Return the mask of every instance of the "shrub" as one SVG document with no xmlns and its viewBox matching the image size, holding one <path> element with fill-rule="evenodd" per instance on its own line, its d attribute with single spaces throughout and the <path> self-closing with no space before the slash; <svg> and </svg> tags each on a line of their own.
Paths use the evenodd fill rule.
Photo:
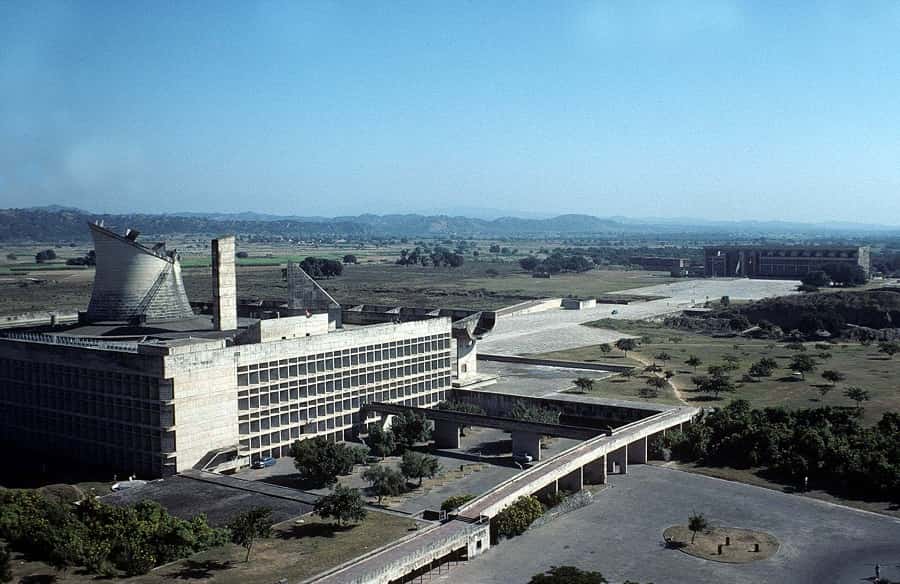
<svg viewBox="0 0 900 584">
<path fill-rule="evenodd" d="M 441 510 L 449 512 L 455 510 L 469 501 L 475 498 L 475 495 L 465 493 L 467 494 L 454 495 L 444 500 L 441 505 Z"/>
<path fill-rule="evenodd" d="M 498 537 L 512 537 L 524 533 L 531 524 L 544 513 L 544 509 L 539 500 L 533 496 L 522 496 L 508 507 L 497 514 L 494 518 L 493 524 Z"/>
</svg>

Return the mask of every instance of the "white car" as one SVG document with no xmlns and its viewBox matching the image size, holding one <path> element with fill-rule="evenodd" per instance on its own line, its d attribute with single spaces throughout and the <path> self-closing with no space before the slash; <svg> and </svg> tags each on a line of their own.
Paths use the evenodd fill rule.
<svg viewBox="0 0 900 584">
<path fill-rule="evenodd" d="M 533 457 L 528 453 L 523 451 L 524 452 L 519 452 L 513 453 L 512 458 L 514 462 L 518 463 L 523 465 L 531 463 L 533 461 Z"/>
</svg>

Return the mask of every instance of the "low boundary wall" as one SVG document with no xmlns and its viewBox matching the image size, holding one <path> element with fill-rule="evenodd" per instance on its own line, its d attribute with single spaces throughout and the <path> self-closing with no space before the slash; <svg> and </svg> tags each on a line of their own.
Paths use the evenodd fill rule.
<svg viewBox="0 0 900 584">
<path fill-rule="evenodd" d="M 635 369 L 635 366 L 605 363 L 598 363 L 527 357 L 508 355 L 478 353 L 477 360 L 544 366 L 579 369 L 584 369 L 611 372 L 622 372 Z"/>
</svg>

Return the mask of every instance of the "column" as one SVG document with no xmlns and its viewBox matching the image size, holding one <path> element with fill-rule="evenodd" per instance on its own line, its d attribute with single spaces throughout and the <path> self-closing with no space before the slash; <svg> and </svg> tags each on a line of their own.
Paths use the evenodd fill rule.
<svg viewBox="0 0 900 584">
<path fill-rule="evenodd" d="M 558 489 L 569 492 L 577 492 L 582 490 L 584 481 L 583 472 L 583 467 L 579 467 L 570 473 L 562 477 L 558 481 Z"/>
<path fill-rule="evenodd" d="M 607 464 L 605 454 L 597 459 L 587 464 L 583 468 L 583 482 L 589 484 L 605 484 L 607 472 L 606 464 Z"/>
<path fill-rule="evenodd" d="M 644 437 L 629 444 L 627 448 L 628 454 L 627 458 L 629 462 L 636 464 L 646 464 L 648 459 L 647 445 L 648 441 L 646 437 Z"/>
</svg>

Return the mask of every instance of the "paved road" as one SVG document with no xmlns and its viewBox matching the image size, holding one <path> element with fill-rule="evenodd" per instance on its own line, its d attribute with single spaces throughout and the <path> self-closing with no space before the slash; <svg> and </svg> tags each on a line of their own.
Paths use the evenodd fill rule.
<svg viewBox="0 0 900 584">
<path fill-rule="evenodd" d="M 530 314 L 506 317 L 499 319 L 494 329 L 478 342 L 478 350 L 483 353 L 518 355 L 551 351 L 611 342 L 622 336 L 614 331 L 581 326 L 582 323 L 603 318 L 632 319 L 642 319 L 672 313 L 708 299 L 713 300 L 727 295 L 734 299 L 750 300 L 794 293 L 798 283 L 793 281 L 734 279 L 705 279 L 684 281 L 624 291 L 620 293 L 665 296 L 665 299 L 626 305 L 599 305 L 595 308 L 583 310 L 552 310 Z M 613 315 L 613 310 L 617 310 L 619 314 Z"/>
<path fill-rule="evenodd" d="M 629 579 L 660 584 L 757 584 L 763 582 L 772 584 L 833 583 L 861 584 L 874 575 L 874 564 L 880 563 L 882 577 L 900 580 L 900 521 L 747 485 L 646 465 L 629 466 L 629 475 L 610 475 L 611 487 L 598 494 L 593 504 L 565 515 L 555 521 L 495 547 L 482 556 L 433 578 L 431 582 L 464 582 L 472 584 L 526 584 L 533 575 L 555 565 L 572 565 L 599 571 L 613 583 Z M 733 565 L 702 560 L 662 546 L 662 531 L 670 525 L 683 524 L 692 510 L 703 512 L 712 523 L 769 531 L 781 541 L 781 548 L 771 559 L 749 564 Z"/>
<path fill-rule="evenodd" d="M 573 379 L 583 376 L 598 379 L 609 377 L 610 373 L 598 370 L 540 366 L 535 365 L 484 361 L 478 361 L 478 372 L 497 376 L 497 383 L 483 388 L 487 391 L 535 397 L 559 396 L 553 395 L 563 390 L 573 388 Z"/>
</svg>

